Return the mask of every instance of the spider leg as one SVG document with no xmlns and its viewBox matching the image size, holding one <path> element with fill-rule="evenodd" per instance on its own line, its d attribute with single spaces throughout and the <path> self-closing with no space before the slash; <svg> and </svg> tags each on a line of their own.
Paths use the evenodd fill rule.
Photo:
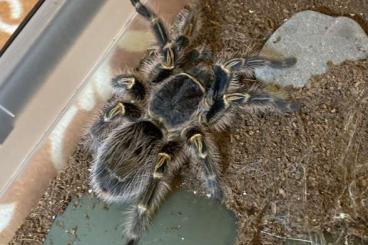
<svg viewBox="0 0 368 245">
<path fill-rule="evenodd" d="M 278 110 L 283 113 L 288 112 L 296 112 L 299 108 L 299 104 L 295 102 L 290 102 L 278 97 L 273 95 L 269 92 L 264 91 L 254 87 L 249 90 L 244 92 L 237 93 L 233 93 L 225 94 L 224 98 L 225 104 L 230 104 L 242 106 L 246 106 L 244 108 L 254 110 L 252 111 L 262 110 L 266 110 L 270 108 L 274 108 Z"/>
<path fill-rule="evenodd" d="M 233 72 L 243 72 L 250 73 L 256 68 L 267 66 L 277 69 L 282 69 L 290 67 L 296 64 L 297 61 L 296 58 L 292 57 L 287 58 L 283 59 L 272 59 L 264 57 L 258 56 L 249 56 L 251 57 L 239 58 L 234 58 L 229 60 L 224 63 L 224 67 L 229 70 Z"/>
<path fill-rule="evenodd" d="M 161 20 L 155 13 L 140 2 L 140 0 L 131 0 L 132 5 L 133 5 L 138 13 L 145 18 L 151 23 L 151 27 L 159 44 L 160 48 L 160 52 L 162 53 L 162 58 L 161 56 L 162 61 L 158 68 L 160 70 L 170 70 L 174 69 L 175 57 L 175 53 L 172 41 L 168 37 L 168 33 Z M 155 72 L 160 74 L 160 71 Z"/>
<path fill-rule="evenodd" d="M 161 150 L 158 154 L 150 180 L 144 192 L 138 197 L 134 207 L 130 210 L 127 224 L 126 225 L 125 233 L 128 239 L 127 245 L 131 245 L 136 244 L 150 222 L 151 219 L 154 212 L 158 207 L 170 188 L 169 185 L 173 176 L 173 172 L 182 164 L 182 159 L 177 155 L 182 146 L 175 142 L 168 142 Z"/>
<path fill-rule="evenodd" d="M 176 67 L 179 67 L 183 69 L 182 64 L 186 65 L 189 61 L 193 65 L 205 59 L 203 50 L 189 50 L 189 53 L 185 51 L 190 45 L 192 40 L 198 32 L 200 24 L 198 20 L 198 14 L 196 10 L 186 7 L 179 12 L 173 26 L 172 38 L 170 39 L 167 31 L 159 18 L 147 7 L 141 4 L 139 0 L 131 0 L 137 11 L 141 15 L 151 22 L 152 28 L 160 47 L 157 54 L 145 64 L 144 69 L 149 75 L 151 82 L 155 84 L 161 82 L 171 75 Z"/>
<path fill-rule="evenodd" d="M 140 2 L 140 0 L 131 0 L 132 5 L 133 5 L 138 13 L 149 21 L 150 21 L 152 29 L 154 33 L 157 40 L 158 40 L 159 44 L 162 48 L 168 43 L 168 36 L 167 31 L 162 23 L 162 21 L 157 17 L 155 13 Z"/>
<path fill-rule="evenodd" d="M 112 79 L 112 85 L 114 93 L 119 96 L 125 92 L 128 92 L 129 95 L 132 96 L 132 99 L 141 101 L 145 99 L 147 93 L 146 88 L 143 84 L 137 77 L 133 75 L 121 74 Z"/>
<path fill-rule="evenodd" d="M 209 195 L 216 200 L 222 201 L 223 197 L 223 192 L 219 184 L 219 158 L 217 152 L 217 148 L 214 142 L 202 132 L 196 128 L 191 128 L 186 134 L 187 139 L 187 143 L 192 154 L 192 159 L 197 162 L 201 170 L 201 177 L 204 184 L 206 188 L 209 192 Z"/>
<path fill-rule="evenodd" d="M 216 100 L 205 115 L 205 119 L 207 123 L 214 125 L 218 130 L 225 129 L 223 128 L 230 125 L 231 119 L 228 113 L 240 107 L 245 110 L 253 112 L 262 111 L 272 110 L 276 110 L 282 113 L 290 112 L 294 112 L 298 111 L 300 107 L 299 103 L 295 102 L 291 102 L 270 94 L 264 91 L 253 88 L 247 91 L 242 91 L 231 93 L 227 93 L 221 98 Z"/>
<path fill-rule="evenodd" d="M 175 47 L 177 52 L 179 52 L 189 46 L 198 33 L 200 26 L 199 15 L 198 11 L 195 10 L 199 8 L 192 8 L 188 6 L 185 6 L 179 13 L 174 23 L 174 33 Z"/>
</svg>

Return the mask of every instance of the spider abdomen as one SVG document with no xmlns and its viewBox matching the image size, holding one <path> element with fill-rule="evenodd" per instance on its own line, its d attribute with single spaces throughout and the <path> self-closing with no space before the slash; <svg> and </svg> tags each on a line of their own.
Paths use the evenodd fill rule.
<svg viewBox="0 0 368 245">
<path fill-rule="evenodd" d="M 123 125 L 113 130 L 98 150 L 95 162 L 92 168 L 91 177 L 92 185 L 95 191 L 99 196 L 107 201 L 125 201 L 134 198 L 142 192 L 148 183 L 148 179 L 141 176 L 150 176 L 159 148 L 162 144 L 163 133 L 152 123 L 148 121 L 140 121 L 127 125 Z"/>
<path fill-rule="evenodd" d="M 200 83 L 193 77 L 186 73 L 182 73 L 169 78 L 159 90 L 155 94 L 150 105 L 150 111 L 164 121 L 165 125 L 172 128 L 182 124 L 190 120 L 195 111 L 197 111 L 200 103 L 204 95 L 204 90 Z"/>
</svg>

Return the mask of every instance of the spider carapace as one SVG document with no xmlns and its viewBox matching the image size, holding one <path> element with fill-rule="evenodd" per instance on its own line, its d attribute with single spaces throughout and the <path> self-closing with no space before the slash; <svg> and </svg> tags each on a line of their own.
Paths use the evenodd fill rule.
<svg viewBox="0 0 368 245">
<path fill-rule="evenodd" d="M 185 7 L 178 15 L 173 25 L 172 31 L 168 33 L 161 20 L 152 11 L 137 0 L 130 0 L 137 12 L 150 22 L 158 43 L 157 48 L 149 50 L 138 68 L 131 72 L 117 76 L 112 81 L 113 95 L 90 130 L 89 145 L 94 158 L 91 170 L 91 184 L 98 196 L 108 202 L 129 202 L 131 207 L 125 227 L 125 235 L 128 244 L 136 244 L 149 223 L 153 214 L 168 191 L 171 182 L 185 162 L 189 162 L 193 165 L 197 175 L 212 198 L 222 201 L 224 197 L 220 183 L 221 171 L 219 164 L 220 154 L 213 138 L 214 133 L 225 130 L 232 121 L 232 116 L 238 112 L 263 110 L 269 109 L 281 112 L 294 112 L 297 108 L 297 104 L 275 96 L 263 90 L 261 86 L 245 86 L 238 76 L 243 75 L 253 77 L 253 68 L 268 66 L 277 69 L 287 68 L 295 64 L 296 58 L 287 58 L 278 60 L 257 56 L 224 58 L 214 56 L 210 50 L 204 46 L 196 46 L 192 40 L 196 39 L 201 27 L 201 11 L 197 8 Z"/>
</svg>

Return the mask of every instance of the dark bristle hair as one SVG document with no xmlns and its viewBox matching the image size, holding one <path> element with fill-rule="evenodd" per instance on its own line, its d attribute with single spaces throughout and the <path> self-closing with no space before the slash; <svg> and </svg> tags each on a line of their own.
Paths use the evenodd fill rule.
<svg viewBox="0 0 368 245">
<path fill-rule="evenodd" d="M 153 137 L 157 139 L 162 139 L 163 135 L 162 131 L 153 123 L 149 121 L 140 121 L 139 123 L 138 121 L 136 126 L 142 128 L 145 135 Z"/>
</svg>

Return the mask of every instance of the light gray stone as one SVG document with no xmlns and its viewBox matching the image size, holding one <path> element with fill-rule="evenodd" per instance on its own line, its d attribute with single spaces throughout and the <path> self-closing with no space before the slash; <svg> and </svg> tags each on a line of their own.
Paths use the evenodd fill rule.
<svg viewBox="0 0 368 245">
<path fill-rule="evenodd" d="M 313 75 L 322 74 L 326 72 L 328 67 L 327 64 L 330 60 L 333 64 L 339 64 L 346 60 L 359 60 L 368 58 L 368 39 L 367 35 L 361 27 L 352 19 L 345 17 L 333 17 L 312 11 L 304 11 L 296 14 L 279 28 L 269 39 L 264 46 L 261 52 L 263 56 L 276 58 L 293 56 L 297 58 L 297 64 L 291 68 L 283 69 L 273 69 L 268 67 L 260 68 L 255 71 L 257 79 L 267 82 L 274 82 L 283 85 L 292 85 L 296 87 L 303 87 Z"/>
</svg>

